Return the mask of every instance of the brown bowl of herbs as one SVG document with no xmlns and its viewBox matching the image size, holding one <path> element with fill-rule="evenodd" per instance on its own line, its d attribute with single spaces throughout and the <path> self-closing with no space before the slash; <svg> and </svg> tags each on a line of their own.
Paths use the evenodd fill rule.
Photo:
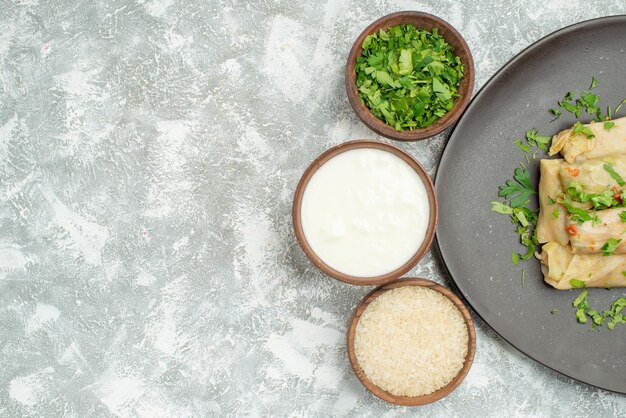
<svg viewBox="0 0 626 418">
<path fill-rule="evenodd" d="M 412 141 L 430 137 L 441 132 L 458 120 L 470 101 L 474 82 L 474 64 L 470 50 L 463 38 L 450 24 L 435 16 L 422 12 L 403 11 L 382 17 L 367 27 L 356 40 L 349 54 L 346 67 L 345 82 L 349 102 L 363 123 L 376 133 L 395 140 Z"/>
</svg>

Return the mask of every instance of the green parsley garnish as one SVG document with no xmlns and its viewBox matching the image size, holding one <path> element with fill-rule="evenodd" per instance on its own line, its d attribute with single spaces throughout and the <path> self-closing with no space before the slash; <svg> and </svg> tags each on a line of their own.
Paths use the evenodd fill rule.
<svg viewBox="0 0 626 418">
<path fill-rule="evenodd" d="M 575 314 L 578 321 L 578 322 L 582 323 L 586 323 L 587 322 L 587 318 L 585 314 L 585 310 L 584 308 L 580 308 L 576 310 L 576 314 Z"/>
<path fill-rule="evenodd" d="M 585 287 L 585 282 L 581 280 L 573 278 L 574 279 L 570 279 L 569 282 L 573 289 L 574 288 L 581 288 Z"/>
<path fill-rule="evenodd" d="M 431 31 L 416 29 L 412 24 L 391 27 L 386 30 L 381 30 L 366 37 L 362 45 L 362 52 L 356 61 L 357 86 L 361 100 L 370 109 L 374 115 L 399 131 L 428 127 L 451 110 L 454 105 L 455 98 L 459 97 L 458 89 L 464 74 L 464 67 L 459 57 L 455 55 L 453 49 L 438 32 L 437 27 Z"/>
<path fill-rule="evenodd" d="M 589 308 L 588 301 L 588 290 L 584 289 L 576 298 L 572 303 L 573 306 L 577 308 L 576 313 L 576 317 L 579 323 L 587 323 L 587 318 L 585 314 Z"/>
<path fill-rule="evenodd" d="M 621 239 L 609 238 L 605 244 L 601 247 L 601 249 L 603 256 L 608 256 L 612 254 L 616 249 L 617 245 L 622 241 Z"/>
<path fill-rule="evenodd" d="M 604 122 L 603 126 L 605 130 L 610 131 L 613 127 L 614 129 L 615 123 L 610 121 L 609 121 L 605 121 L 607 122 Z"/>
<path fill-rule="evenodd" d="M 491 202 L 492 207 L 491 208 L 492 211 L 502 214 L 513 214 L 513 208 L 507 205 L 503 204 L 499 202 Z"/>
<path fill-rule="evenodd" d="M 555 117 L 555 118 L 551 120 L 553 121 L 557 119 L 562 115 L 561 111 L 555 108 L 551 108 L 553 109 L 549 109 L 549 112 L 553 114 Z"/>
<path fill-rule="evenodd" d="M 553 309 L 549 312 L 553 315 L 555 315 L 557 313 L 557 309 Z"/>
<path fill-rule="evenodd" d="M 573 302 L 573 306 L 576 307 L 578 307 L 585 302 L 586 302 L 588 294 L 588 290 L 586 289 L 582 291 Z"/>
<path fill-rule="evenodd" d="M 504 185 L 500 186 L 499 196 L 504 198 L 508 201 L 504 203 L 498 202 L 491 202 L 491 210 L 497 213 L 509 215 L 513 224 L 517 225 L 516 229 L 520 237 L 521 244 L 527 248 L 525 254 L 512 253 L 511 259 L 514 264 L 518 264 L 520 260 L 525 260 L 531 258 L 534 253 L 536 244 L 538 245 L 535 228 L 537 220 L 537 210 L 533 210 L 525 206 L 530 200 L 529 196 L 536 194 L 530 181 L 530 175 L 527 169 L 523 166 L 516 169 L 514 175 L 514 180 L 510 179 Z"/>
<path fill-rule="evenodd" d="M 600 314 L 597 310 L 593 309 L 589 306 L 589 297 L 588 290 L 584 289 L 571 304 L 577 309 L 575 315 L 579 323 L 586 323 L 588 315 L 592 320 L 592 328 L 604 325 L 607 319 L 609 319 L 607 326 L 608 330 L 613 330 L 616 324 L 626 324 L 626 315 L 621 314 L 622 310 L 626 307 L 626 297 L 621 297 L 614 301 L 609 310 L 605 310 Z"/>
<path fill-rule="evenodd" d="M 619 216 L 620 216 L 620 218 L 621 222 L 626 223 L 626 211 L 622 211 Z"/>
<path fill-rule="evenodd" d="M 615 192 L 612 190 L 606 190 L 599 194 L 590 194 L 590 200 L 593 204 L 594 209 L 600 210 L 619 205 L 621 204 L 614 197 Z"/>
<path fill-rule="evenodd" d="M 626 183 L 622 177 L 616 172 L 611 164 L 605 163 L 603 166 L 604 170 L 621 186 L 625 186 L 626 184 Z"/>
<path fill-rule="evenodd" d="M 576 105 L 569 102 L 565 100 L 562 101 L 558 103 L 560 107 L 569 112 L 572 113 L 579 119 L 580 115 L 581 108 Z"/>
<path fill-rule="evenodd" d="M 551 215 L 552 219 L 558 219 L 560 212 L 558 208 L 555 208 L 552 213 Z"/>
<path fill-rule="evenodd" d="M 626 98 L 622 100 L 617 106 L 614 111 L 614 113 L 618 113 L 619 110 L 624 103 L 626 103 Z"/>
<path fill-rule="evenodd" d="M 523 166 L 515 169 L 514 174 L 514 180 L 512 179 L 507 180 L 506 183 L 500 186 L 498 196 L 502 197 L 508 200 L 511 207 L 516 208 L 524 206 L 529 199 L 531 195 L 537 194 L 530 181 L 530 175 L 527 169 Z"/>
<path fill-rule="evenodd" d="M 538 135 L 537 131 L 534 127 L 533 129 L 526 132 L 526 140 L 529 145 L 534 146 L 544 151 L 547 151 L 547 146 L 551 138 L 550 136 L 542 136 Z"/>
<path fill-rule="evenodd" d="M 599 194 L 591 193 L 587 193 L 583 191 L 583 187 L 580 183 L 574 182 L 570 182 L 566 190 L 567 194 L 575 201 L 583 203 L 592 202 L 594 210 L 603 210 L 612 207 L 623 206 L 622 202 L 618 201 L 615 197 L 616 192 L 612 189 L 608 189 Z"/>
<path fill-rule="evenodd" d="M 552 197 L 548 196 L 548 201 L 549 205 L 554 205 L 556 202 Z"/>
<path fill-rule="evenodd" d="M 513 143 L 517 144 L 520 149 L 521 150 L 526 153 L 529 153 L 530 151 L 530 147 L 527 145 L 523 144 L 521 140 L 517 139 L 519 140 L 515 140 Z"/>
<path fill-rule="evenodd" d="M 616 324 L 622 323 L 622 324 L 626 323 L 626 316 L 620 313 L 626 306 L 626 298 L 622 297 L 615 300 L 612 304 L 611 309 L 607 311 L 603 311 L 603 317 L 612 319 L 606 326 L 611 330 L 613 330 Z"/>
<path fill-rule="evenodd" d="M 598 222 L 597 215 L 594 214 L 593 216 L 588 212 L 586 210 L 574 207 L 571 203 L 566 200 L 563 203 L 563 204 L 567 210 L 570 215 L 570 219 L 575 222 L 582 224 L 587 221 Z"/>
<path fill-rule="evenodd" d="M 581 124 L 578 120 L 574 125 L 572 129 L 572 133 L 576 134 L 577 133 L 583 134 L 587 136 L 587 139 L 591 139 L 595 137 L 593 133 L 590 128 Z"/>
<path fill-rule="evenodd" d="M 596 116 L 597 120 L 601 120 L 602 118 L 601 112 L 599 107 L 597 104 L 601 98 L 599 96 L 588 92 L 582 92 L 585 93 L 577 101 L 577 105 L 585 109 L 588 114 Z"/>
<path fill-rule="evenodd" d="M 599 121 L 604 119 L 598 104 L 601 96 L 586 91 L 582 91 L 580 97 L 574 100 L 574 95 L 572 91 L 569 91 L 563 100 L 558 102 L 559 107 L 573 114 L 579 119 L 583 109 L 590 115 L 595 116 L 595 119 Z M 596 87 L 598 80 L 593 76 L 590 87 L 590 90 Z M 561 112 L 556 109 L 556 112 L 551 109 L 550 111 L 558 117 Z"/>
</svg>

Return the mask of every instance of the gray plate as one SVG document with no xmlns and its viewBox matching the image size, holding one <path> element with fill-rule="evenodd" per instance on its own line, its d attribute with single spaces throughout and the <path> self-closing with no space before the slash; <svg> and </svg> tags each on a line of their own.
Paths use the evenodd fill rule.
<svg viewBox="0 0 626 418">
<path fill-rule="evenodd" d="M 442 156 L 436 179 L 436 188 L 440 205 L 440 221 L 437 233 L 437 240 L 442 258 L 451 276 L 466 299 L 480 317 L 513 346 L 535 360 L 565 375 L 594 386 L 626 394 L 626 326 L 619 326 L 612 332 L 607 329 L 589 331 L 590 325 L 577 324 L 571 304 L 580 291 L 558 291 L 544 283 L 538 261 L 531 259 L 515 267 L 511 261 L 511 250 L 522 251 L 516 232 L 508 217 L 490 212 L 490 202 L 497 199 L 498 186 L 512 176 L 514 168 L 524 159 L 523 153 L 511 141 L 524 136 L 525 131 L 534 127 L 543 135 L 551 135 L 572 125 L 576 118 L 566 112 L 555 122 L 547 111 L 570 90 L 587 89 L 593 75 L 601 81 L 593 91 L 601 96 L 601 104 L 616 106 L 626 95 L 626 16 L 616 16 L 583 22 L 560 30 L 535 43 L 505 65 L 476 96 L 454 130 Z M 591 289 L 590 306 L 607 309 L 613 300 L 625 294 L 624 289 Z M 536 160 L 529 168 L 536 184 L 538 180 L 539 164 Z M 525 269 L 525 288 L 521 281 L 522 269 Z M 623 106 L 619 116 L 626 114 Z"/>
</svg>

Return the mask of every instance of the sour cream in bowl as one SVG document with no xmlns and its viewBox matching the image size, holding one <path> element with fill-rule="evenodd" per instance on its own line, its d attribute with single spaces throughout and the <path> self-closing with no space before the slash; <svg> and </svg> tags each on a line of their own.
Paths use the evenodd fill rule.
<svg viewBox="0 0 626 418">
<path fill-rule="evenodd" d="M 431 244 L 437 220 L 437 203 L 431 180 L 421 165 L 412 157 L 395 146 L 379 142 L 362 140 L 345 143 L 330 149 L 313 162 L 305 172 L 296 190 L 292 215 L 296 236 L 305 253 L 318 268 L 333 277 L 348 283 L 367 285 L 384 283 L 396 279 L 410 270 L 421 258 Z"/>
</svg>

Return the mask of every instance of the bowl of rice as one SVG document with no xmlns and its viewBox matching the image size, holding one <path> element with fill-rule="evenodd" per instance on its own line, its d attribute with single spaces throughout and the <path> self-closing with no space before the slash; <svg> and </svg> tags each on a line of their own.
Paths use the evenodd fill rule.
<svg viewBox="0 0 626 418">
<path fill-rule="evenodd" d="M 474 326 L 468 309 L 458 297 L 448 289 L 427 279 L 406 278 L 382 285 L 369 292 L 356 308 L 348 329 L 347 342 L 349 360 L 359 380 L 372 393 L 385 401 L 404 406 L 416 406 L 434 402 L 448 395 L 463 381 L 471 366 L 475 352 L 476 338 Z"/>
</svg>

